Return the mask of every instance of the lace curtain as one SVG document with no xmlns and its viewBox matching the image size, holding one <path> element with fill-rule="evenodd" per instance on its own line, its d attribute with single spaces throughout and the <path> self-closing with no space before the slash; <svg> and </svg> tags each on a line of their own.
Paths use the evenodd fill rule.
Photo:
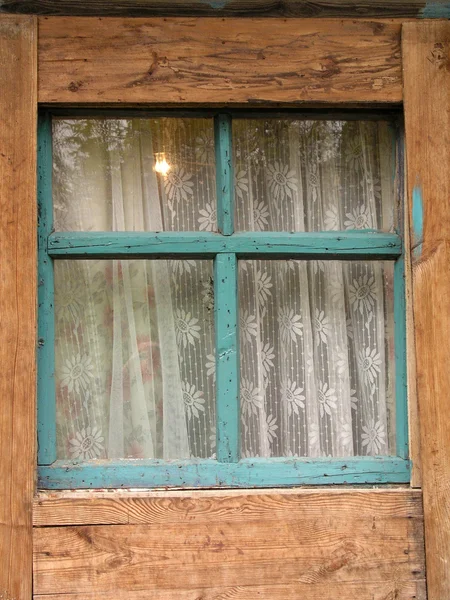
<svg viewBox="0 0 450 600">
<path fill-rule="evenodd" d="M 213 264 L 211 260 L 59 260 L 55 264 L 56 373 L 58 457 L 79 460 L 98 458 L 164 458 L 215 457 L 215 396 Z M 239 264 L 241 383 L 241 447 L 243 456 L 341 456 L 394 453 L 392 264 L 375 262 L 241 260 Z M 217 231 L 213 128 L 211 119 L 54 120 L 54 230 L 129 231 Z M 393 155 L 389 125 L 383 122 L 356 122 L 241 119 L 233 122 L 237 231 L 311 231 L 373 228 L 387 230 L 393 229 Z M 159 172 L 153 167 L 162 156 L 164 161 Z"/>
</svg>

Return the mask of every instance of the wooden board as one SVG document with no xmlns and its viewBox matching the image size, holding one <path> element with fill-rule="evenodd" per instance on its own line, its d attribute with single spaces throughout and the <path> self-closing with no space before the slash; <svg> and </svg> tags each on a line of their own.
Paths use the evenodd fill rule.
<svg viewBox="0 0 450 600">
<path fill-rule="evenodd" d="M 404 253 L 405 267 L 406 322 L 407 358 L 407 379 L 409 442 L 409 455 L 412 463 L 410 485 L 414 488 L 421 488 L 422 484 L 421 465 L 419 416 L 418 411 L 417 386 L 417 376 L 415 350 L 415 340 L 413 294 L 412 267 L 412 259 L 411 252 L 408 251 Z M 403 215 L 404 223 L 404 248 L 411 249 L 411 235 L 409 217 L 408 195 L 407 182 L 404 176 L 401 185 L 405 188 L 400 191 L 401 197 L 405 198 Z"/>
<path fill-rule="evenodd" d="M 398 17 L 405 18 L 424 17 L 428 18 L 449 16 L 449 6 L 444 0 L 431 2 L 424 0 L 215 0 L 111 0 L 107 2 L 100 0 L 0 0 L 0 6 L 2 11 L 53 15 L 140 16 L 170 15 L 211 16 L 237 16 L 336 17 L 362 18 L 379 17 Z"/>
<path fill-rule="evenodd" d="M 126 495 L 110 493 L 104 494 L 41 495 L 35 505 L 34 549 L 35 595 L 42 598 L 56 593 L 73 600 L 101 598 L 144 598 L 146 593 L 159 599 L 280 598 L 329 599 L 337 597 L 365 599 L 384 598 L 424 598 L 423 539 L 421 493 L 409 490 L 366 490 L 324 491 L 299 490 L 269 493 L 245 493 L 211 492 Z"/>
<path fill-rule="evenodd" d="M 279 19 L 150 18 L 146 19 L 40 17 L 39 22 L 39 101 L 43 103 L 126 104 L 144 103 L 149 105 L 194 104 L 269 106 L 280 102 L 295 105 L 305 103 L 347 104 L 352 103 L 400 103 L 402 99 L 400 43 L 401 23 L 390 21 L 321 20 Z"/>
<path fill-rule="evenodd" d="M 31 512 L 35 471 L 35 373 L 36 239 L 36 122 L 37 97 L 36 24 L 34 17 L 0 15 L 0 340 L 0 528 L 0 598 L 7 600 L 29 599 L 31 595 L 32 553 L 32 529 Z"/>
<path fill-rule="evenodd" d="M 426 589 L 425 582 L 398 582 L 394 589 L 396 595 L 392 595 L 393 586 L 391 582 L 365 582 L 361 584 L 345 583 L 335 583 L 331 586 L 327 583 L 316 583 L 312 584 L 294 583 L 290 585 L 277 585 L 269 586 L 261 585 L 203 588 L 188 590 L 158 590 L 157 596 L 149 596 L 148 591 L 121 592 L 115 591 L 95 594 L 95 600 L 149 600 L 153 598 L 160 600 L 303 600 L 397 600 L 426 600 Z M 56 594 L 51 595 L 51 600 L 90 600 L 85 594 Z M 44 595 L 35 595 L 33 600 L 48 600 L 50 596 Z"/>
<path fill-rule="evenodd" d="M 418 392 L 421 438 L 421 451 L 427 560 L 427 573 L 429 600 L 440 600 L 450 597 L 450 429 L 449 408 L 450 370 L 448 366 L 450 327 L 450 173 L 448 166 L 450 162 L 450 22 L 409 23 L 404 25 L 403 44 L 405 112 L 409 191 L 413 254 L 413 284 Z"/>
<path fill-rule="evenodd" d="M 275 490 L 265 493 L 258 490 L 232 490 L 166 491 L 84 491 L 40 492 L 34 501 L 33 514 L 33 523 L 35 527 L 71 525 L 144 524 L 185 523 L 187 519 L 200 523 L 208 523 L 217 517 L 227 521 L 260 520 L 268 518 L 282 520 L 320 518 L 325 510 L 328 518 L 337 520 L 344 504 L 348 504 L 348 510 L 354 510 L 362 518 L 370 518 L 376 513 L 378 517 L 407 518 L 420 518 L 422 508 L 421 493 L 392 488 L 372 490 L 330 488 L 326 489 L 297 489 Z"/>
</svg>

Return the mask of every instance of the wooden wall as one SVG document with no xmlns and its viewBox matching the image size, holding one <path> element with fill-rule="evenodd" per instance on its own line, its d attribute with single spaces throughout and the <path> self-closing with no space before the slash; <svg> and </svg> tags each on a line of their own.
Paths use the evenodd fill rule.
<svg viewBox="0 0 450 600">
<path fill-rule="evenodd" d="M 34 514 L 34 600 L 117 600 L 121 599 L 138 600 L 153 598 L 160 600 L 299 600 L 425 600 L 425 581 L 421 492 L 409 490 L 325 490 L 321 489 L 265 492 L 174 492 L 130 495 L 122 492 L 107 492 L 93 500 L 92 492 L 42 495 L 36 500 Z"/>
<path fill-rule="evenodd" d="M 0 600 L 31 600 L 31 520 L 35 467 L 35 375 L 36 239 L 35 163 L 37 103 L 82 105 L 237 104 L 244 106 L 281 105 L 398 106 L 405 100 L 410 209 L 413 228 L 414 280 L 413 286 L 424 481 L 429 600 L 446 600 L 450 597 L 449 442 L 447 354 L 450 335 L 449 242 L 450 54 L 450 23 L 402 23 L 398 21 L 280 21 L 275 29 L 269 21 L 254 19 L 233 26 L 218 20 L 215 38 L 211 37 L 210 22 L 179 18 L 128 22 L 122 20 L 40 18 L 39 49 L 34 17 L 0 16 L 0 332 L 2 336 L 0 391 Z M 79 493 L 39 494 L 34 503 L 34 597 L 40 600 L 53 595 L 53 600 L 102 600 L 158 598 L 162 600 L 301 599 L 308 600 L 425 600 L 422 492 L 409 489 L 351 490 L 319 489 L 264 492 Z M 181 35 L 193 52 L 188 61 L 173 49 Z M 399 43 L 403 27 L 403 54 Z M 39 51 L 39 83 L 36 57 Z M 213 55 L 211 47 L 223 49 Z"/>
</svg>

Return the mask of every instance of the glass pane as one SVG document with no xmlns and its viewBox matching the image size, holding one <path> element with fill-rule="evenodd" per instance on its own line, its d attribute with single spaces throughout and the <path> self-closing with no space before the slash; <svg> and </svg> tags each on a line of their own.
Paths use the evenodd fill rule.
<svg viewBox="0 0 450 600">
<path fill-rule="evenodd" d="M 235 168 L 236 229 L 242 231 L 307 231 L 365 229 L 392 230 L 396 223 L 396 212 L 394 200 L 395 148 L 392 124 L 380 121 L 307 121 L 286 118 L 265 120 L 237 119 L 233 121 L 234 164 Z"/>
<path fill-rule="evenodd" d="M 395 454 L 393 291 L 393 263 L 321 261 L 239 261 L 242 456 L 286 456 L 335 457 Z"/>
<path fill-rule="evenodd" d="M 157 231 L 216 230 L 216 189 L 213 123 L 212 119 L 188 118 L 118 119 L 53 119 L 53 180 L 54 226 L 56 231 L 71 230 L 98 231 Z"/>
<path fill-rule="evenodd" d="M 215 398 L 213 373 L 214 335 L 212 273 L 212 261 L 176 260 L 131 260 L 69 261 L 55 261 L 56 371 L 55 375 L 57 410 L 57 455 L 59 459 L 83 460 L 113 458 L 158 458 L 171 459 L 197 457 L 205 458 L 212 457 L 215 451 Z"/>
</svg>

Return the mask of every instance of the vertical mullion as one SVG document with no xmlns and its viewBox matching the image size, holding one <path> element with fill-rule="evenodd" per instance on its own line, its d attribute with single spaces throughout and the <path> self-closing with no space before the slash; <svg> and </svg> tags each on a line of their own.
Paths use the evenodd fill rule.
<svg viewBox="0 0 450 600">
<path fill-rule="evenodd" d="M 219 232 L 225 235 L 231 235 L 234 231 L 234 186 L 232 156 L 232 123 L 231 116 L 226 114 L 220 114 L 215 117 L 214 123 L 215 141 L 216 178 L 217 186 L 217 219 Z"/>
<path fill-rule="evenodd" d="M 402 257 L 395 262 L 394 271 L 394 335 L 395 357 L 395 386 L 396 408 L 396 454 L 402 458 L 408 458 L 408 420 L 407 397 L 407 376 L 406 337 L 406 310 L 405 287 L 405 273 L 404 258 Z"/>
<path fill-rule="evenodd" d="M 45 465 L 52 464 L 56 459 L 56 413 L 54 367 L 54 284 L 53 263 L 47 252 L 47 239 L 53 228 L 52 195 L 52 142 L 51 117 L 48 113 L 39 118 L 38 129 L 38 375 L 37 380 L 38 414 L 38 464 Z"/>
<path fill-rule="evenodd" d="M 215 322 L 216 350 L 216 388 L 217 460 L 221 462 L 235 462 L 239 461 L 240 431 L 239 376 L 238 315 L 237 258 L 234 253 L 223 253 L 216 256 L 214 267 Z"/>
</svg>

